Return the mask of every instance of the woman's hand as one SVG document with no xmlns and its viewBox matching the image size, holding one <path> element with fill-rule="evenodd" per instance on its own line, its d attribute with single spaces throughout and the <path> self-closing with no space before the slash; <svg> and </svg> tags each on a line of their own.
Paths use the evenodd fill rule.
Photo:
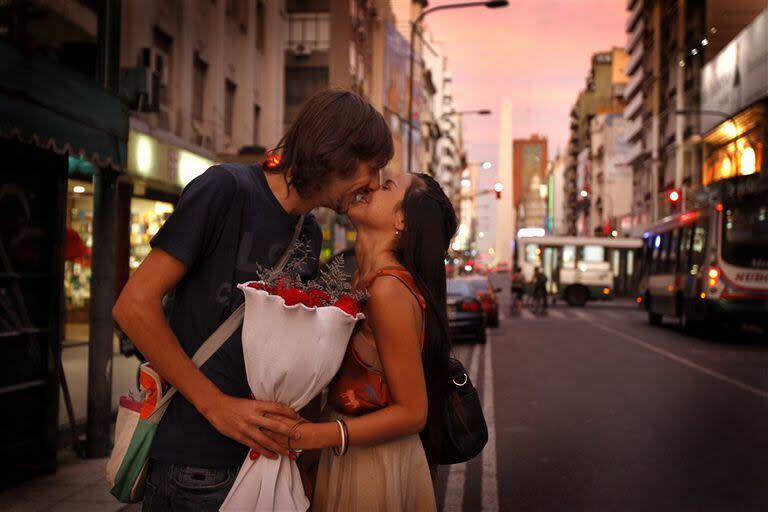
<svg viewBox="0 0 768 512">
<path fill-rule="evenodd" d="M 282 423 L 283 428 L 287 428 L 290 433 L 290 444 L 288 437 L 282 436 L 279 433 L 268 430 L 264 430 L 264 434 L 268 436 L 272 441 L 279 444 L 282 443 L 285 449 L 296 450 L 316 450 L 331 447 L 335 447 L 341 445 L 340 433 L 337 423 L 333 422 L 313 423 L 302 419 L 297 421 L 293 421 L 283 417 L 277 418 L 270 415 L 270 418 Z"/>
</svg>

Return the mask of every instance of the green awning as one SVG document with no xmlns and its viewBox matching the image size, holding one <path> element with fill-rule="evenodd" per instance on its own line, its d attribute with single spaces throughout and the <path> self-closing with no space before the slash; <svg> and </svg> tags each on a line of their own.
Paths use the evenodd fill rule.
<svg viewBox="0 0 768 512">
<path fill-rule="evenodd" d="M 27 143 L 62 154 L 77 156 L 89 161 L 100 167 L 110 167 L 117 170 L 124 170 L 127 162 L 128 110 L 118 97 L 101 88 L 98 83 L 56 63 L 34 55 L 26 55 L 6 43 L 0 43 L 0 137 L 15 138 Z"/>
</svg>

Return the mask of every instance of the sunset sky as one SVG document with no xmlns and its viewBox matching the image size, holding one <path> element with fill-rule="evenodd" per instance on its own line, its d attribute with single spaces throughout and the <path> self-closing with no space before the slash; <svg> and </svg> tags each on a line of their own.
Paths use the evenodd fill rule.
<svg viewBox="0 0 768 512">
<path fill-rule="evenodd" d="M 626 0 L 510 0 L 510 7 L 500 9 L 474 8 L 440 11 L 427 16 L 425 23 L 440 43 L 454 77 L 454 98 L 459 110 L 490 108 L 494 115 L 484 117 L 470 116 L 465 117 L 465 133 L 470 161 L 490 160 L 495 163 L 498 153 L 499 114 L 502 97 L 509 96 L 513 105 L 513 133 L 515 137 L 524 137 L 534 133 L 544 134 L 550 141 L 550 159 L 558 148 L 564 149 L 568 134 L 569 113 L 578 92 L 584 86 L 592 53 L 625 45 Z M 429 7 L 457 2 L 457 0 L 430 0 Z"/>
</svg>

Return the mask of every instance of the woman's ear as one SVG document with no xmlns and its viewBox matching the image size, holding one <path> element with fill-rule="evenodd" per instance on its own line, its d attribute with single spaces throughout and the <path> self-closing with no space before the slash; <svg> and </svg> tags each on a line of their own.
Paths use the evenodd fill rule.
<svg viewBox="0 0 768 512">
<path fill-rule="evenodd" d="M 398 231 L 404 231 L 406 226 L 405 225 L 405 218 L 403 212 L 399 210 L 396 214 L 395 219 L 395 229 Z"/>
</svg>

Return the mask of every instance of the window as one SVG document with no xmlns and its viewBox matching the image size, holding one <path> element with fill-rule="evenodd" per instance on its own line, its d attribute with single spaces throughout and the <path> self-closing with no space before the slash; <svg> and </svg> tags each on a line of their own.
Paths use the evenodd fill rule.
<svg viewBox="0 0 768 512">
<path fill-rule="evenodd" d="M 652 260 L 651 267 L 651 274 L 655 274 L 659 273 L 659 262 L 661 257 L 662 234 L 656 234 L 653 238 Z"/>
<path fill-rule="evenodd" d="M 657 273 L 663 274 L 668 272 L 668 258 L 670 246 L 671 236 L 671 232 L 666 232 L 661 235 L 661 242 L 657 268 Z"/>
<path fill-rule="evenodd" d="M 538 244 L 533 243 L 529 243 L 525 245 L 525 261 L 533 264 L 537 266 L 541 264 L 541 250 Z"/>
<path fill-rule="evenodd" d="M 224 122 L 225 134 L 230 137 L 232 136 L 233 130 L 234 102 L 235 102 L 236 84 L 230 80 L 226 80 L 225 87 L 225 118 Z"/>
<path fill-rule="evenodd" d="M 582 248 L 582 256 L 581 260 L 587 263 L 601 263 L 605 261 L 605 248 L 601 246 L 593 245 L 587 245 Z"/>
<path fill-rule="evenodd" d="M 768 206 L 754 202 L 741 202 L 743 203 L 727 207 L 723 215 L 723 223 L 722 238 L 723 242 L 722 253 L 723 259 L 734 266 L 763 269 L 768 268 Z"/>
<path fill-rule="evenodd" d="M 449 279 L 447 283 L 447 294 L 455 296 L 474 296 L 472 289 L 467 281 L 459 280 Z"/>
<path fill-rule="evenodd" d="M 266 21 L 265 4 L 263 0 L 258 0 L 256 6 L 256 33 L 255 38 L 257 51 L 263 54 L 265 49 L 265 39 Z"/>
<path fill-rule="evenodd" d="M 704 264 L 708 227 L 708 219 L 703 219 L 696 224 L 693 230 L 693 237 L 691 249 L 691 263 L 690 272 L 693 274 L 697 274 Z"/>
<path fill-rule="evenodd" d="M 160 83 L 159 88 L 159 96 L 161 105 L 168 105 L 170 102 L 170 90 L 172 83 L 172 63 L 173 41 L 172 37 L 157 27 L 154 27 L 153 35 L 154 57 L 154 61 L 150 65 L 158 75 Z"/>
<path fill-rule="evenodd" d="M 677 229 L 670 233 L 671 238 L 670 243 L 667 266 L 667 273 L 676 273 L 677 265 L 677 261 L 680 242 L 680 229 Z"/>
<path fill-rule="evenodd" d="M 254 105 L 253 118 L 253 144 L 257 146 L 259 145 L 259 137 L 260 117 L 260 113 L 261 109 L 259 105 Z"/>
<path fill-rule="evenodd" d="M 568 269 L 575 269 L 576 265 L 576 247 L 573 245 L 564 245 L 562 252 L 562 267 Z"/>
<path fill-rule="evenodd" d="M 690 267 L 690 259 L 689 261 L 690 253 L 691 239 L 693 231 L 693 225 L 688 225 L 681 229 L 681 238 L 680 249 L 677 268 L 677 272 L 686 272 Z"/>
<path fill-rule="evenodd" d="M 193 82 L 192 115 L 194 120 L 202 121 L 204 117 L 204 105 L 205 85 L 208 67 L 207 63 L 201 59 L 196 52 L 194 56 L 193 73 Z"/>
</svg>

